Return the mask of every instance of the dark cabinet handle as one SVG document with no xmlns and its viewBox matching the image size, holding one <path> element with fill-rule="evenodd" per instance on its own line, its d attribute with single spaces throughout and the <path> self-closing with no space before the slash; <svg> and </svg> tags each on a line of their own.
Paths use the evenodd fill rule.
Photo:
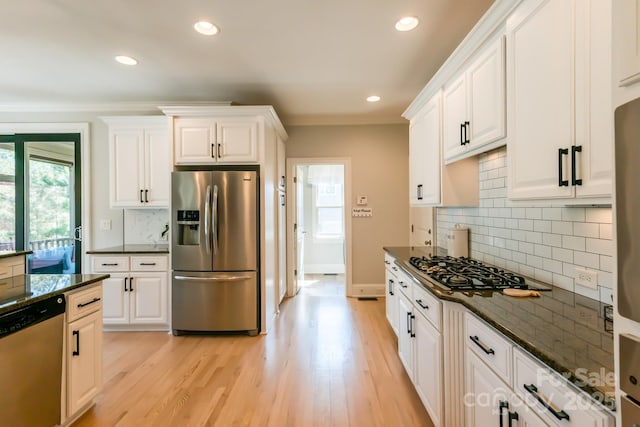
<svg viewBox="0 0 640 427">
<path fill-rule="evenodd" d="M 406 289 L 407 287 L 408 289 L 408 285 L 406 285 L 403 281 L 399 281 L 399 283 L 401 287 Z"/>
<path fill-rule="evenodd" d="M 508 423 L 508 427 L 512 427 L 512 424 L 513 420 L 519 420 L 519 416 L 517 412 L 509 412 L 508 414 L 508 418 L 509 422 Z"/>
<path fill-rule="evenodd" d="M 571 149 L 571 163 L 572 171 L 571 175 L 572 183 L 573 186 L 580 185 L 582 185 L 582 179 L 577 179 L 576 176 L 576 153 L 578 152 L 582 152 L 582 146 L 572 146 Z"/>
<path fill-rule="evenodd" d="M 422 200 L 423 198 L 423 186 L 424 185 L 420 184 L 418 185 L 417 186 L 417 200 Z"/>
<path fill-rule="evenodd" d="M 127 282 L 128 278 L 126 276 L 124 279 L 124 291 L 126 292 L 128 291 L 127 286 Z"/>
<path fill-rule="evenodd" d="M 221 144 L 217 144 L 217 155 L 220 160 L 222 158 L 221 149 Z"/>
<path fill-rule="evenodd" d="M 72 334 L 75 338 L 76 344 L 76 350 L 73 350 L 72 352 L 72 356 L 79 356 L 80 354 L 80 339 L 79 330 L 74 330 L 72 333 Z"/>
<path fill-rule="evenodd" d="M 464 141 L 463 145 L 469 144 L 470 143 L 469 136 L 469 129 L 470 123 L 469 121 L 465 121 L 464 124 Z"/>
<path fill-rule="evenodd" d="M 397 272 L 398 270 L 399 269 L 395 266 L 392 266 L 392 270 Z"/>
<path fill-rule="evenodd" d="M 486 346 L 478 337 L 479 336 L 469 336 L 470 339 L 488 355 L 495 354 L 495 351 L 491 348 Z"/>
<path fill-rule="evenodd" d="M 215 145 L 217 144 L 213 144 L 212 142 L 211 147 L 211 157 L 214 158 L 215 158 L 215 152 L 216 154 Z"/>
<path fill-rule="evenodd" d="M 507 401 L 500 401 L 499 404 L 499 426 L 502 427 L 503 427 L 503 409 L 507 409 L 508 411 L 509 405 Z"/>
<path fill-rule="evenodd" d="M 565 186 L 569 186 L 569 184 L 568 180 L 563 180 L 563 155 L 568 155 L 568 149 L 564 149 L 560 148 L 558 150 L 558 169 L 559 177 L 558 186 L 561 187 Z"/>
<path fill-rule="evenodd" d="M 140 203 L 144 203 L 143 196 L 143 191 L 144 190 L 140 189 Z"/>
<path fill-rule="evenodd" d="M 129 277 L 129 291 L 132 292 L 134 291 L 133 286 L 132 287 L 133 283 L 133 277 Z"/>
<path fill-rule="evenodd" d="M 100 301 L 101 299 L 97 297 L 95 297 L 90 301 L 85 303 L 81 303 L 77 304 L 77 308 L 82 308 L 90 305 Z"/>
<path fill-rule="evenodd" d="M 139 264 L 142 266 L 155 266 L 156 264 L 155 262 L 151 263 L 143 263 L 145 262 Z"/>
<path fill-rule="evenodd" d="M 523 384 L 524 389 L 532 394 L 536 399 L 541 404 L 559 420 L 571 420 L 568 414 L 562 410 L 556 407 L 549 399 L 542 395 L 538 393 L 537 387 L 533 384 Z"/>
<path fill-rule="evenodd" d="M 414 337 L 416 336 L 415 333 L 413 326 L 413 321 L 415 318 L 415 314 L 414 316 L 411 312 L 410 317 L 410 325 L 411 323 L 410 332 L 410 337 Z"/>
<path fill-rule="evenodd" d="M 465 131 L 465 127 L 464 123 L 461 123 L 460 126 L 460 144 L 462 147 L 465 143 L 464 135 Z"/>
<path fill-rule="evenodd" d="M 391 263 L 389 261 L 385 260 L 385 262 L 384 260 L 385 264 L 390 265 Z"/>
<path fill-rule="evenodd" d="M 394 294 L 393 286 L 394 282 L 392 279 L 389 279 L 388 284 L 388 293 L 393 296 Z"/>
<path fill-rule="evenodd" d="M 150 190 L 146 189 L 145 188 L 144 193 L 145 203 L 146 203 L 150 202 L 148 200 L 148 191 Z"/>
<path fill-rule="evenodd" d="M 411 313 L 409 312 L 405 313 L 407 314 L 406 320 L 407 326 L 407 333 L 410 334 L 411 334 L 411 328 L 410 321 L 411 323 L 410 317 L 411 319 Z"/>
<path fill-rule="evenodd" d="M 116 263 L 103 263 L 100 265 L 105 266 L 117 266 L 120 264 Z"/>
<path fill-rule="evenodd" d="M 428 310 L 429 308 L 429 306 L 428 305 L 424 305 L 422 300 L 421 299 L 417 299 L 416 302 L 422 309 Z"/>
</svg>

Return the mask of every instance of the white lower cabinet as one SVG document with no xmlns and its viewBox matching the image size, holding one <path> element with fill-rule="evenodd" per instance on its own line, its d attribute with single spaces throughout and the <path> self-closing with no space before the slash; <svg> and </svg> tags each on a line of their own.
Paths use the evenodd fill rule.
<svg viewBox="0 0 640 427">
<path fill-rule="evenodd" d="M 398 319 L 397 284 L 397 278 L 394 271 L 392 270 L 392 266 L 396 268 L 394 264 L 394 258 L 389 256 L 388 254 L 385 254 L 385 279 L 386 285 L 385 304 L 386 316 L 389 323 L 396 336 L 398 335 Z"/>
<path fill-rule="evenodd" d="M 93 256 L 92 261 L 92 270 L 97 273 L 109 273 L 111 277 L 104 281 L 104 325 L 146 325 L 145 329 L 168 329 L 168 259 L 167 255 L 157 256 L 136 255 L 138 256 Z"/>
<path fill-rule="evenodd" d="M 67 304 L 65 341 L 66 379 L 66 402 L 63 401 L 64 425 L 70 423 L 90 407 L 95 397 L 101 389 L 102 385 L 102 289 L 100 283 L 68 294 L 67 295 Z"/>
<path fill-rule="evenodd" d="M 415 335 L 412 329 L 413 313 L 413 307 L 408 297 L 401 292 L 398 295 L 398 355 L 403 364 L 408 375 L 413 380 L 414 378 L 414 339 Z"/>
</svg>

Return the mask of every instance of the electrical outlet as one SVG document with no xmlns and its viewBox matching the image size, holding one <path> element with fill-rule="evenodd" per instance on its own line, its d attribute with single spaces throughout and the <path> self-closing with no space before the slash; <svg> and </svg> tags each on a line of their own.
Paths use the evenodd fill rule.
<svg viewBox="0 0 640 427">
<path fill-rule="evenodd" d="M 101 231 L 110 231 L 112 227 L 112 223 L 111 220 L 107 219 L 102 219 L 104 220 L 100 220 L 100 227 Z"/>
<path fill-rule="evenodd" d="M 598 283 L 597 271 L 589 270 L 581 268 L 575 268 L 575 283 L 579 285 L 594 289 L 597 289 Z"/>
</svg>

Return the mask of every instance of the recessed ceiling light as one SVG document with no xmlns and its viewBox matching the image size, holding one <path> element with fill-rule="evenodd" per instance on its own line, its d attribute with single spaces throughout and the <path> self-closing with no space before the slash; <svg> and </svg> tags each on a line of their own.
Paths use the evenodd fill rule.
<svg viewBox="0 0 640 427">
<path fill-rule="evenodd" d="M 202 20 L 203 21 L 199 21 L 194 24 L 194 29 L 199 33 L 205 35 L 214 35 L 218 33 L 219 32 L 219 28 L 217 26 L 210 22 Z"/>
<path fill-rule="evenodd" d="M 139 62 L 134 58 L 129 56 L 123 55 L 117 55 L 119 56 L 115 56 L 115 60 L 120 63 L 126 65 L 135 65 Z"/>
<path fill-rule="evenodd" d="M 410 16 L 408 17 L 404 17 L 397 21 L 395 25 L 396 30 L 401 31 L 408 31 L 412 30 L 418 26 L 419 22 L 419 21 L 417 17 Z"/>
<path fill-rule="evenodd" d="M 366 98 L 367 103 L 368 102 L 372 102 L 371 103 L 380 101 L 381 99 L 381 97 L 376 95 L 372 95 Z"/>
</svg>

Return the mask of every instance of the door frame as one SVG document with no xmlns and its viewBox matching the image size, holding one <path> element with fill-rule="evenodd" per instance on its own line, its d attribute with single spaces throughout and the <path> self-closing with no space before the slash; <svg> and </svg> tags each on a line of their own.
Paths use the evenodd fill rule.
<svg viewBox="0 0 640 427">
<path fill-rule="evenodd" d="M 295 296 L 294 284 L 296 283 L 295 270 L 297 269 L 296 254 L 294 249 L 296 236 L 294 232 L 294 226 L 297 216 L 297 195 L 295 179 L 297 166 L 320 164 L 336 164 L 343 165 L 344 169 L 344 210 L 345 238 L 345 296 L 353 296 L 352 285 L 352 270 L 351 266 L 352 250 L 351 193 L 351 158 L 330 158 L 310 157 L 308 158 L 286 158 L 287 186 L 287 213 L 286 217 L 287 229 L 286 237 L 287 241 L 287 296 Z"/>
<path fill-rule="evenodd" d="M 54 123 L 43 122 L 39 123 L 0 123 L 0 134 L 30 134 L 43 133 L 41 134 L 71 133 L 80 134 L 81 164 L 81 210 L 82 232 L 82 254 L 78 254 L 81 258 L 81 265 L 84 271 L 88 265 L 86 252 L 91 246 L 91 235 L 90 231 L 91 227 L 90 206 L 91 206 L 90 189 L 91 180 L 90 175 L 90 142 L 89 123 L 75 122 L 77 123 Z"/>
</svg>

